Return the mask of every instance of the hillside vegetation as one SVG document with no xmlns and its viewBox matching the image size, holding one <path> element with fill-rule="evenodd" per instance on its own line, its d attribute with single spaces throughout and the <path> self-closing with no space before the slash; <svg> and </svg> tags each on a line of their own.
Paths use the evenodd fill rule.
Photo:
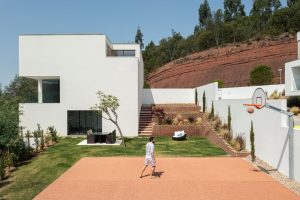
<svg viewBox="0 0 300 200">
<path fill-rule="evenodd" d="M 180 33 L 172 30 L 171 36 L 161 39 L 158 45 L 151 41 L 145 48 L 143 55 L 145 67 L 145 75 L 148 76 L 148 74 L 167 63 L 190 54 L 208 49 L 212 47 L 220 47 L 225 46 L 230 43 L 239 43 L 256 40 L 257 41 L 267 37 L 272 38 L 286 32 L 293 34 L 300 30 L 300 0 L 287 0 L 287 7 L 282 7 L 279 0 L 255 0 L 251 11 L 249 15 L 245 15 L 244 6 L 240 0 L 224 0 L 224 9 L 219 9 L 212 13 L 207 0 L 204 1 L 199 8 L 199 24 L 195 25 L 194 33 L 186 38 L 182 37 Z"/>
</svg>

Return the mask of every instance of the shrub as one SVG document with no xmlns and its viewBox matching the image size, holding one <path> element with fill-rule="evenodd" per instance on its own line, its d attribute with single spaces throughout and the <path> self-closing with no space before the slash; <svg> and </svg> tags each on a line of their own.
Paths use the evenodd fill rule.
<svg viewBox="0 0 300 200">
<path fill-rule="evenodd" d="M 189 122 L 189 123 L 193 124 L 195 122 L 195 118 L 193 116 L 189 116 L 188 120 Z"/>
<path fill-rule="evenodd" d="M 4 154 L 4 165 L 9 168 L 7 169 L 10 170 L 10 168 L 16 165 L 17 163 L 17 158 L 15 154 L 13 153 L 8 153 L 8 152 Z"/>
<path fill-rule="evenodd" d="M 173 125 L 178 125 L 179 123 L 180 122 L 176 119 L 178 118 L 174 118 L 172 122 Z"/>
<path fill-rule="evenodd" d="M 239 134 L 234 140 L 235 140 L 235 146 L 238 151 L 241 151 L 245 149 L 246 142 L 244 137 L 243 134 Z"/>
<path fill-rule="evenodd" d="M 10 140 L 7 146 L 8 146 L 8 150 L 10 154 L 13 154 L 14 164 L 18 163 L 17 162 L 25 160 L 29 158 L 29 153 L 22 138 L 18 137 L 20 138 Z"/>
<path fill-rule="evenodd" d="M 165 120 L 165 123 L 169 125 L 173 124 L 172 123 L 172 119 L 169 117 L 168 116 Z"/>
<path fill-rule="evenodd" d="M 199 117 L 197 118 L 195 123 L 197 124 L 195 125 L 201 125 L 202 123 L 202 118 Z"/>
<path fill-rule="evenodd" d="M 54 126 L 49 126 L 48 128 L 50 135 L 52 143 L 53 142 L 57 142 L 58 139 L 57 132 Z"/>
<path fill-rule="evenodd" d="M 187 119 L 185 119 L 181 122 L 183 122 L 183 125 L 189 125 L 189 120 Z"/>
<path fill-rule="evenodd" d="M 41 145 L 40 146 L 41 150 L 44 150 L 45 142 L 44 141 L 44 137 L 43 130 L 41 130 L 40 133 L 41 143 L 40 141 Z"/>
<path fill-rule="evenodd" d="M 38 151 L 39 143 L 39 133 L 36 129 L 34 132 L 33 130 L 33 134 L 35 145 L 36 145 L 35 149 L 36 153 Z"/>
<path fill-rule="evenodd" d="M 225 123 L 220 127 L 223 129 L 228 129 L 228 125 L 229 124 Z"/>
<path fill-rule="evenodd" d="M 221 122 L 220 118 L 216 118 L 214 125 L 216 131 L 219 131 L 222 124 L 222 120 Z"/>
<path fill-rule="evenodd" d="M 291 111 L 294 115 L 298 115 L 300 111 L 299 107 L 293 106 L 295 107 L 290 108 L 290 113 Z"/>
<path fill-rule="evenodd" d="M 164 109 L 159 107 L 153 107 L 152 112 L 152 114 L 156 117 L 158 124 L 162 124 L 163 120 L 165 116 Z"/>
<path fill-rule="evenodd" d="M 229 143 L 230 143 L 232 139 L 232 135 L 230 131 L 226 131 L 223 136 L 224 139 Z"/>
<path fill-rule="evenodd" d="M 266 85 L 271 83 L 273 78 L 273 73 L 272 69 L 268 66 L 264 65 L 260 65 L 251 71 L 250 76 L 250 81 L 251 85 Z"/>
<path fill-rule="evenodd" d="M 251 158 L 252 162 L 254 162 L 256 157 L 255 154 L 255 146 L 254 142 L 255 140 L 255 136 L 253 128 L 253 123 L 251 120 L 251 125 L 250 136 L 251 150 Z"/>
<path fill-rule="evenodd" d="M 278 93 L 278 91 L 276 90 L 273 92 L 272 93 L 269 97 L 271 99 L 279 99 L 283 96 L 282 93 Z"/>
<path fill-rule="evenodd" d="M 182 115 L 177 115 L 176 118 L 179 122 L 183 121 L 183 119 Z"/>
<path fill-rule="evenodd" d="M 3 155 L 0 155 L 0 180 L 3 180 L 5 177 L 5 165 Z"/>
<path fill-rule="evenodd" d="M 30 148 L 30 141 L 31 133 L 28 129 L 25 135 L 25 136 L 27 139 L 27 148 Z"/>
</svg>

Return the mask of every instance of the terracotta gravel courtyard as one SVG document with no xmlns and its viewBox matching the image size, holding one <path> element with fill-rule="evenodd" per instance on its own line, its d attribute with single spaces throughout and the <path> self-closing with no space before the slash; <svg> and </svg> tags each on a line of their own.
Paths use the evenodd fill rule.
<svg viewBox="0 0 300 200">
<path fill-rule="evenodd" d="M 148 175 L 140 179 L 139 177 L 144 161 L 143 157 L 94 157 L 92 158 L 84 158 L 79 161 L 34 198 L 37 200 L 45 200 L 49 199 L 64 200 L 72 199 L 99 200 L 119 200 L 123 199 L 134 200 L 138 199 L 145 200 L 165 200 L 184 199 L 189 200 L 193 199 L 202 200 L 231 200 L 235 199 L 244 200 L 300 200 L 299 196 L 285 188 L 266 174 L 255 170 L 251 164 L 240 158 L 225 157 L 207 158 L 157 157 L 157 163 L 156 176 L 152 180 Z M 149 174 L 149 169 L 145 175 Z"/>
</svg>

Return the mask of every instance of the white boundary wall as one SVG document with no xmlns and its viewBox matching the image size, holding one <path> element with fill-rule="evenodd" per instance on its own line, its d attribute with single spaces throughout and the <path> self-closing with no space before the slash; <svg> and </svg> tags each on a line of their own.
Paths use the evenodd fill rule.
<svg viewBox="0 0 300 200">
<path fill-rule="evenodd" d="M 197 90 L 199 106 L 200 106 L 202 111 L 203 107 L 203 93 L 205 92 L 206 101 L 206 105 L 207 111 L 210 110 L 212 103 L 212 101 L 218 100 L 217 99 L 218 84 L 219 83 L 215 82 L 213 83 L 212 83 L 199 87 L 196 88 Z"/>
<path fill-rule="evenodd" d="M 256 88 L 260 87 L 261 88 L 265 91 L 267 92 L 268 96 L 272 94 L 274 91 L 281 92 L 285 89 L 285 85 L 283 84 L 279 84 L 277 85 L 273 85 L 255 86 L 244 87 L 226 88 L 220 88 L 218 92 L 218 99 L 245 99 L 252 98 L 252 96 Z"/>
<path fill-rule="evenodd" d="M 144 89 L 143 91 L 142 100 L 143 104 L 171 104 L 190 103 L 195 103 L 195 89 Z"/>
<path fill-rule="evenodd" d="M 207 112 L 209 112 L 213 100 L 214 103 L 215 114 L 219 115 L 223 122 L 227 123 L 228 109 L 230 105 L 232 121 L 231 124 L 234 137 L 240 134 L 244 134 L 246 141 L 246 148 L 250 151 L 250 131 L 251 119 L 253 122 L 255 137 L 255 148 L 257 156 L 287 176 L 289 175 L 289 164 L 288 136 L 287 117 L 270 109 L 264 108 L 260 110 L 256 109 L 254 113 L 250 115 L 246 110 L 247 108 L 242 104 L 247 103 L 251 103 L 252 100 L 248 97 L 248 99 L 224 99 L 218 100 L 218 89 L 216 85 L 218 83 L 213 83 L 197 88 L 198 94 L 199 105 L 202 106 L 202 101 L 203 91 L 205 90 L 207 105 Z M 300 182 L 300 130 L 294 130 L 294 170 L 295 179 Z M 268 103 L 282 109 L 286 109 L 286 100 L 269 100 Z M 230 91 L 233 91 L 232 96 L 237 98 L 240 88 L 235 89 L 230 87 Z M 243 93 L 245 94 L 250 93 L 250 89 Z M 272 87 L 267 86 L 272 92 Z M 261 87 L 262 86 L 258 86 L 254 88 Z"/>
</svg>

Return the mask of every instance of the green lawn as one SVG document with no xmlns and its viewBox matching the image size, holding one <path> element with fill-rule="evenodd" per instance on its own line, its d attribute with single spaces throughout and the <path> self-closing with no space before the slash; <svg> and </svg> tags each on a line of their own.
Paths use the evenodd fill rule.
<svg viewBox="0 0 300 200">
<path fill-rule="evenodd" d="M 124 156 L 144 156 L 145 150 L 145 145 L 147 142 L 147 138 L 126 138 L 127 148 L 123 148 L 123 146 L 78 146 L 76 145 L 84 139 L 80 138 L 65 138 L 60 140 L 59 143 L 51 147 L 40 155 L 34 158 L 30 161 L 17 168 L 17 170 L 13 172 L 10 178 L 0 185 L 0 199 L 23 199 L 21 200 L 31 199 L 41 191 L 75 163 L 78 160 L 83 157 Z M 192 138 L 192 137 L 185 141 L 172 141 L 172 139 L 165 137 L 157 137 L 155 147 L 155 156 L 191 156 L 195 157 L 208 156 L 221 156 L 226 154 L 223 150 L 211 144 L 206 138 L 196 137 Z"/>
</svg>

